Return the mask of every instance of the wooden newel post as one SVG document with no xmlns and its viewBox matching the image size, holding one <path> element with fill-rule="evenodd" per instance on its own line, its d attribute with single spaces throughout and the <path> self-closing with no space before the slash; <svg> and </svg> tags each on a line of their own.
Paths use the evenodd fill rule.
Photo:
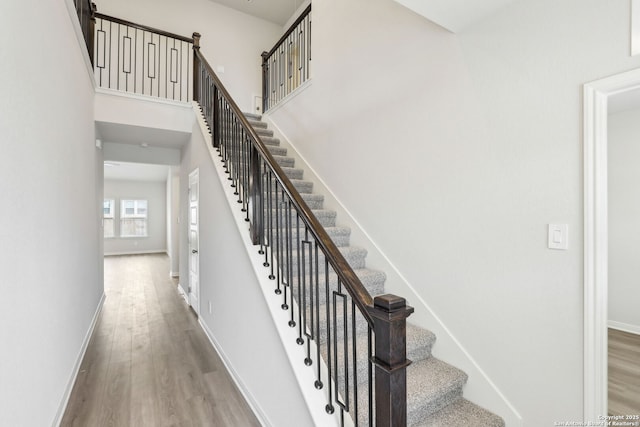
<svg viewBox="0 0 640 427">
<path fill-rule="evenodd" d="M 200 41 L 201 35 L 197 32 L 192 33 L 193 43 L 193 100 L 200 102 L 199 95 L 200 95 L 199 68 L 199 61 L 197 53 L 199 53 L 200 47 Z"/>
<path fill-rule="evenodd" d="M 95 15 L 97 11 L 97 7 L 95 3 L 91 2 L 90 5 L 90 16 L 88 36 L 87 45 L 88 43 L 88 52 L 92 66 L 94 65 L 94 41 L 95 31 L 96 19 Z"/>
<path fill-rule="evenodd" d="M 412 362 L 406 358 L 406 318 L 414 311 L 413 307 L 407 306 L 405 298 L 388 294 L 374 297 L 374 306 L 371 313 L 374 318 L 375 348 L 374 362 L 375 366 L 375 387 L 376 427 L 407 427 L 407 409 L 406 368 Z"/>
<path fill-rule="evenodd" d="M 268 106 L 269 86 L 268 88 L 269 78 L 268 79 L 269 74 L 268 53 L 269 52 L 263 51 L 261 55 L 262 59 L 262 113 L 266 112 Z"/>
</svg>

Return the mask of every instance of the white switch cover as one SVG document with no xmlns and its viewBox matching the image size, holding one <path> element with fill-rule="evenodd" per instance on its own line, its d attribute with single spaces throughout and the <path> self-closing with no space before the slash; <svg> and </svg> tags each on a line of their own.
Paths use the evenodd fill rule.
<svg viewBox="0 0 640 427">
<path fill-rule="evenodd" d="M 548 249 L 568 250 L 568 224 L 548 224 Z"/>
</svg>

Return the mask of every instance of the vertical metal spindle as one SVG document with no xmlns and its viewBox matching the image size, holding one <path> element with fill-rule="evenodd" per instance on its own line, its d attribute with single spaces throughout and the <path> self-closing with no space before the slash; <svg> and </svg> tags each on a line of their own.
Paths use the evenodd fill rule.
<svg viewBox="0 0 640 427">
<path fill-rule="evenodd" d="M 327 383 L 329 384 L 328 391 L 328 402 L 325 408 L 326 412 L 330 414 L 334 413 L 332 393 L 334 387 L 332 385 L 333 381 L 332 366 L 333 368 L 332 359 L 332 341 L 331 318 L 331 314 L 329 272 L 329 265 L 325 255 L 325 273 L 326 309 L 326 327 L 327 361 L 328 374 Z M 333 350 L 335 353 L 335 348 Z"/>
<path fill-rule="evenodd" d="M 301 248 L 300 229 L 300 218 L 296 211 L 296 238 L 297 262 L 298 266 L 297 271 L 298 303 L 298 334 L 297 343 L 300 345 L 304 344 L 303 333 L 303 326 L 302 317 L 303 308 L 306 304 L 303 285 L 305 268 L 304 267 L 305 260 L 304 251 L 305 249 L 303 244 Z"/>
<path fill-rule="evenodd" d="M 342 284 L 340 278 L 338 278 L 337 285 L 337 291 L 333 291 L 333 322 L 336 327 L 334 335 L 334 363 L 336 371 L 335 378 L 335 401 L 340 408 L 342 417 L 344 411 L 349 411 L 349 363 L 348 340 L 348 333 L 349 321 L 348 323 L 347 296 L 342 291 Z M 337 299 L 342 298 L 342 316 L 343 320 L 342 329 L 343 336 L 342 349 L 344 359 L 342 368 L 344 371 L 344 390 L 343 397 L 344 401 L 340 401 L 340 390 L 338 382 L 339 376 L 338 355 L 337 324 Z"/>
<path fill-rule="evenodd" d="M 138 41 L 137 37 L 138 33 L 138 29 L 135 29 L 134 34 L 134 64 L 133 80 L 134 88 L 133 92 L 137 94 L 137 62 L 138 64 L 137 55 L 137 49 Z"/>
<path fill-rule="evenodd" d="M 274 243 L 274 231 L 273 208 L 274 210 L 273 201 L 273 191 L 274 193 L 273 182 L 274 180 L 272 171 L 269 169 L 268 200 L 269 224 L 269 241 L 270 251 L 269 249 L 270 257 L 270 273 L 269 277 L 271 280 L 275 279 L 274 272 L 274 244 L 277 245 L 278 244 L 277 239 Z"/>
<path fill-rule="evenodd" d="M 306 268 L 307 263 L 306 260 L 303 262 L 304 270 L 302 275 L 303 279 L 302 286 L 303 293 L 302 300 L 305 308 L 302 310 L 304 327 L 303 332 L 306 337 L 307 347 L 307 355 L 305 359 L 305 365 L 310 366 L 313 362 L 311 355 L 311 341 L 315 339 L 315 330 L 314 307 L 316 303 L 314 296 L 314 268 L 313 259 L 314 255 L 312 243 L 309 239 L 308 229 L 305 224 L 304 229 L 303 254 L 308 253 L 308 272 Z M 307 296 L 308 295 L 309 302 L 307 305 Z M 309 280 L 307 288 L 307 276 Z"/>
<path fill-rule="evenodd" d="M 369 425 L 373 425 L 374 421 L 374 395 L 373 362 L 373 350 L 372 333 L 372 329 L 369 325 L 367 328 L 367 337 L 368 355 L 367 359 L 368 387 L 368 415 Z"/>
<path fill-rule="evenodd" d="M 357 350 L 357 346 L 356 315 L 356 307 L 353 298 L 351 298 L 352 324 L 352 333 L 351 335 L 352 339 L 351 343 L 352 347 L 353 390 L 353 412 L 352 417 L 354 421 L 356 427 L 358 427 L 359 423 L 358 416 L 358 389 L 357 368 L 358 362 L 357 357 L 358 355 Z"/>
<path fill-rule="evenodd" d="M 277 286 L 275 292 L 278 295 L 282 294 L 281 283 L 281 276 L 283 267 L 281 253 L 282 240 L 281 229 L 281 219 L 280 208 L 278 183 L 274 178 L 275 188 L 275 208 L 276 228 L 275 226 L 276 233 L 276 237 L 275 241 L 276 247 L 276 258 L 278 266 L 276 270 L 277 282 Z"/>
</svg>

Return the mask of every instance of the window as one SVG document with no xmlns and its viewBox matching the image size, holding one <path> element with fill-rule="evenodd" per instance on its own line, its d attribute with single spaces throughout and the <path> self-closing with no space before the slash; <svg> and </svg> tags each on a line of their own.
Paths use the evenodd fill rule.
<svg viewBox="0 0 640 427">
<path fill-rule="evenodd" d="M 121 200 L 120 219 L 120 237 L 146 237 L 148 234 L 147 222 L 148 204 L 147 200 Z"/>
<path fill-rule="evenodd" d="M 103 218 L 104 238 L 111 238 L 115 237 L 115 230 L 114 228 L 115 224 L 114 213 L 115 201 L 112 199 L 104 199 L 103 204 Z"/>
</svg>

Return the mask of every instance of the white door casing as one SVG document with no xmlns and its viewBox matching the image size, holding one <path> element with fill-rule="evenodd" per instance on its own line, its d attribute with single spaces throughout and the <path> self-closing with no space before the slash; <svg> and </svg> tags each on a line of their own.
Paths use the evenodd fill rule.
<svg viewBox="0 0 640 427">
<path fill-rule="evenodd" d="M 584 421 L 597 421 L 599 416 L 607 415 L 608 373 L 608 343 L 607 332 L 608 310 L 608 205 L 607 182 L 607 145 L 608 103 L 609 97 L 640 89 L 640 68 L 590 83 L 584 85 Z"/>
<path fill-rule="evenodd" d="M 189 303 L 198 315 L 200 312 L 199 277 L 199 170 L 196 169 L 189 174 L 189 209 L 188 220 L 189 236 L 188 240 L 189 244 Z"/>
</svg>

